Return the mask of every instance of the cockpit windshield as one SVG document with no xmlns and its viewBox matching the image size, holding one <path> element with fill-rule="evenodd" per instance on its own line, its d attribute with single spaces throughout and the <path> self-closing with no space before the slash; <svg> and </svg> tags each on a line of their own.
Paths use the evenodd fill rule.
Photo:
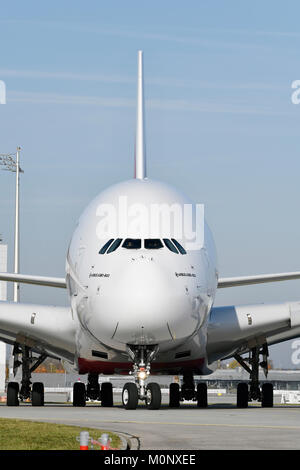
<svg viewBox="0 0 300 470">
<path fill-rule="evenodd" d="M 113 241 L 115 239 L 110 239 L 109 241 L 105 243 L 101 249 L 100 248 L 99 254 L 104 254 Z"/>
<path fill-rule="evenodd" d="M 172 241 L 175 245 L 181 254 L 186 254 L 186 251 L 185 250 L 179 242 L 173 238 L 171 239 Z"/>
<path fill-rule="evenodd" d="M 120 247 L 131 250 L 137 250 L 143 248 L 148 250 L 152 250 L 163 249 L 165 246 L 170 251 L 176 254 L 187 254 L 186 251 L 178 241 L 174 239 L 170 239 L 164 238 L 163 240 L 154 238 L 143 239 L 145 240 L 139 239 L 127 238 L 123 241 L 120 237 L 116 239 L 111 239 L 106 242 L 99 251 L 99 254 L 109 254 L 115 251 Z"/>
<path fill-rule="evenodd" d="M 108 254 L 116 250 L 120 245 L 122 241 L 123 240 L 119 238 L 115 240 L 110 247 L 107 252 L 107 254 Z"/>
<path fill-rule="evenodd" d="M 179 253 L 177 249 L 171 241 L 172 240 L 166 239 L 164 238 L 163 240 L 167 248 L 171 251 L 177 254 Z"/>
<path fill-rule="evenodd" d="M 135 239 L 127 238 L 122 245 L 122 248 L 131 249 L 140 249 L 141 247 L 141 239 Z"/>
<path fill-rule="evenodd" d="M 163 248 L 163 245 L 160 239 L 145 239 L 144 242 L 144 248 L 147 249 L 158 249 Z"/>
</svg>

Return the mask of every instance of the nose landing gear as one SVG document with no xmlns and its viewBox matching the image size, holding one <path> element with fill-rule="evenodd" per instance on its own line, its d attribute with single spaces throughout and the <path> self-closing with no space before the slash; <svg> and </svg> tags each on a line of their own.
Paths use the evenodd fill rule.
<svg viewBox="0 0 300 470">
<path fill-rule="evenodd" d="M 122 393 L 122 401 L 125 409 L 137 409 L 138 401 L 141 400 L 145 402 L 148 409 L 159 409 L 161 405 L 161 391 L 159 385 L 156 383 L 150 383 L 146 385 L 145 382 L 150 374 L 150 363 L 155 357 L 158 351 L 158 346 L 139 346 L 131 345 L 127 347 L 128 356 L 134 361 L 132 375 L 134 375 L 135 383 L 129 382 L 124 385 Z"/>
<path fill-rule="evenodd" d="M 161 404 L 161 391 L 160 386 L 156 383 L 149 383 L 146 390 L 146 397 L 145 399 L 147 408 L 155 410 L 160 408 Z"/>
</svg>

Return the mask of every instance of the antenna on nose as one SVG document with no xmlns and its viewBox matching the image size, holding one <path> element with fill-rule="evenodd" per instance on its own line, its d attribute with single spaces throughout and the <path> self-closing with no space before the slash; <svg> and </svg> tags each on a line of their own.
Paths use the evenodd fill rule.
<svg viewBox="0 0 300 470">
<path fill-rule="evenodd" d="M 137 110 L 136 131 L 135 154 L 135 178 L 140 179 L 144 179 L 146 176 L 146 159 L 145 136 L 145 127 L 144 104 L 144 94 L 143 71 L 143 53 L 140 49 L 138 52 L 138 70 L 137 93 Z"/>
</svg>

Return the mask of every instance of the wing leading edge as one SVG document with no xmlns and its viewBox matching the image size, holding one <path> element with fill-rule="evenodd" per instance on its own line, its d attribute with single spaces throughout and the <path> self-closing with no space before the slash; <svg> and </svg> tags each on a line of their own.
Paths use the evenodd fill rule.
<svg viewBox="0 0 300 470">
<path fill-rule="evenodd" d="M 271 345 L 295 338 L 300 336 L 300 302 L 287 302 L 276 304 L 265 304 L 237 306 L 214 307 L 211 312 L 208 325 L 207 348 L 209 363 L 231 357 L 237 354 L 242 354 L 248 351 L 253 347 L 265 344 Z"/>
<path fill-rule="evenodd" d="M 245 276 L 235 277 L 219 278 L 218 283 L 218 288 L 224 288 L 266 283 L 283 281 L 300 279 L 300 272 L 290 272 L 288 273 L 283 273 L 269 274 Z M 66 280 L 63 278 L 42 276 L 30 275 L 7 273 L 0 273 L 0 281 L 5 281 L 22 283 L 53 287 L 62 288 L 66 288 L 67 286 Z"/>
<path fill-rule="evenodd" d="M 73 319 L 70 307 L 60 307 L 43 305 L 6 302 L 1 301 L 0 304 L 0 340 L 4 341 L 10 344 L 19 343 L 30 347 L 37 351 L 59 356 L 73 363 L 75 352 L 75 341 L 76 321 Z"/>
<path fill-rule="evenodd" d="M 67 287 L 65 278 L 50 277 L 31 275 L 16 274 L 4 273 L 0 273 L 0 281 L 6 281 L 38 285 L 52 287 L 63 288 Z"/>
<path fill-rule="evenodd" d="M 218 288 L 223 288 L 240 286 L 257 284 L 264 283 L 276 282 L 290 280 L 300 279 L 300 272 L 291 272 L 287 273 L 267 274 L 259 275 L 245 276 L 225 278 L 219 278 L 218 283 Z"/>
</svg>

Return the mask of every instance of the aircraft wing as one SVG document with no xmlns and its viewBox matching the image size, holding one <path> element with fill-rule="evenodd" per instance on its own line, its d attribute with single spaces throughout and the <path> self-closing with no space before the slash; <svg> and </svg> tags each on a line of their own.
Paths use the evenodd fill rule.
<svg viewBox="0 0 300 470">
<path fill-rule="evenodd" d="M 283 281 L 289 280 L 300 279 L 300 272 L 291 272 L 287 273 L 267 274 L 259 275 L 219 278 L 218 283 L 218 288 L 223 288 L 264 283 Z M 64 278 L 20 274 L 0 273 L 0 281 L 7 281 L 30 284 L 53 287 L 63 288 L 67 288 L 66 281 Z"/>
<path fill-rule="evenodd" d="M 21 283 L 32 284 L 44 286 L 56 287 L 61 288 L 66 288 L 66 281 L 64 278 L 50 277 L 30 275 L 4 273 L 0 273 L 0 281 L 9 281 Z"/>
<path fill-rule="evenodd" d="M 256 284 L 263 283 L 275 282 L 289 280 L 300 279 L 300 272 L 291 272 L 287 273 L 267 274 L 260 275 L 246 276 L 224 278 L 219 278 L 218 283 L 218 288 L 223 288 L 239 286 Z"/>
<path fill-rule="evenodd" d="M 69 361 L 73 362 L 75 351 L 75 328 L 76 324 L 69 307 L 60 307 L 41 305 L 10 302 L 6 302 L 0 301 L 0 340 L 10 344 L 19 343 L 31 347 L 34 351 L 64 358 Z"/>
<path fill-rule="evenodd" d="M 277 344 L 300 336 L 300 302 L 287 302 L 276 304 L 268 304 L 216 307 L 211 310 L 208 326 L 207 349 L 209 363 L 219 360 L 234 356 L 236 354 L 242 354 L 257 346 Z"/>
</svg>

